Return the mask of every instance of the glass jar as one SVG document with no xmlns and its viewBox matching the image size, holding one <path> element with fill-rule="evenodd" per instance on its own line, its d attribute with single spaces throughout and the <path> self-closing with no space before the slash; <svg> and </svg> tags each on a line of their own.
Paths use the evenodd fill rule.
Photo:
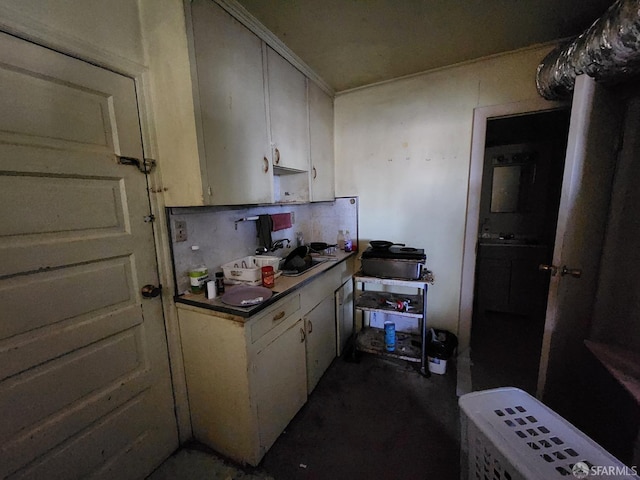
<svg viewBox="0 0 640 480">
<path fill-rule="evenodd" d="M 262 281 L 262 285 L 267 288 L 273 288 L 275 281 L 275 274 L 273 266 L 262 266 L 261 269 Z"/>
</svg>

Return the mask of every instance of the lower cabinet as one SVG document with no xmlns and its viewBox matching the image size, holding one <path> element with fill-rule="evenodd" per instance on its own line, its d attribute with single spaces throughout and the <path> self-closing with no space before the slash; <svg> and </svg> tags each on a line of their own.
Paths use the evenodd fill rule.
<svg viewBox="0 0 640 480">
<path fill-rule="evenodd" d="M 257 465 L 301 407 L 336 355 L 336 321 L 334 301 L 335 291 L 351 276 L 353 260 L 349 259 L 324 272 L 312 281 L 253 316 L 247 318 L 181 303 L 177 304 L 185 373 L 194 438 L 222 454 L 240 463 Z"/>
<path fill-rule="evenodd" d="M 314 308 L 304 316 L 304 320 L 306 335 L 306 359 L 307 381 L 307 393 L 311 393 L 328 367 L 336 356 L 336 326 L 334 304 L 334 296 L 332 295 L 327 297 Z"/>
<path fill-rule="evenodd" d="M 287 424 L 306 401 L 307 391 L 304 324 L 301 315 L 299 294 L 291 294 L 250 319 L 178 303 L 178 313 L 189 404 L 194 438 L 237 462 L 256 466 Z"/>
<path fill-rule="evenodd" d="M 257 407 L 259 435 L 261 449 L 267 450 L 275 441 L 307 399 L 307 377 L 305 365 L 305 340 L 304 321 L 300 319 L 256 354 L 255 362 L 253 366 Z"/>
</svg>

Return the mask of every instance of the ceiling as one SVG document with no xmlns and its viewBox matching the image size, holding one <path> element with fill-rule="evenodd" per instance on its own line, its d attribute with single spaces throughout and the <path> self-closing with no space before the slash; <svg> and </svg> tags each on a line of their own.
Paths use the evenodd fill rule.
<svg viewBox="0 0 640 480">
<path fill-rule="evenodd" d="M 613 0 L 257 0 L 236 0 L 244 8 L 270 30 L 337 92 L 390 79 L 577 35 L 585 29 L 612 4 Z"/>
</svg>

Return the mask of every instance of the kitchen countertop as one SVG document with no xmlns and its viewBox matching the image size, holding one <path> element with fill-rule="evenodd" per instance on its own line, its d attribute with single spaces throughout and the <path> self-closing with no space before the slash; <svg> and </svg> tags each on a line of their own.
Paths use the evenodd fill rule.
<svg viewBox="0 0 640 480">
<path fill-rule="evenodd" d="M 541 248 L 545 248 L 548 246 L 545 244 L 541 244 L 536 241 L 524 239 L 503 239 L 483 238 L 479 238 L 477 243 L 481 246 L 486 247 L 493 247 L 497 246 L 504 247 L 506 246 L 511 247 L 526 247 Z"/>
<path fill-rule="evenodd" d="M 211 310 L 233 316 L 235 320 L 244 321 L 257 313 L 309 283 L 318 276 L 336 266 L 350 257 L 357 255 L 357 252 L 349 252 L 337 251 L 335 260 L 331 259 L 312 268 L 299 276 L 289 277 L 282 275 L 276 278 L 272 297 L 258 305 L 246 307 L 237 307 L 224 304 L 219 297 L 210 300 L 206 298 L 204 294 L 194 294 L 188 293 L 175 297 L 176 304 L 188 305 Z M 226 289 L 234 287 L 232 285 L 225 285 Z"/>
</svg>

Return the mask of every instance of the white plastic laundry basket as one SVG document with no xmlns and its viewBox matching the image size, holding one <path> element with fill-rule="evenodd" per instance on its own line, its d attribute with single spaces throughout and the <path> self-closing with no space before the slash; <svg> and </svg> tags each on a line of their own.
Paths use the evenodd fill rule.
<svg viewBox="0 0 640 480">
<path fill-rule="evenodd" d="M 595 478 L 621 478 L 638 479 L 634 468 L 628 468 L 596 443 L 560 416 L 530 395 L 516 388 L 500 388 L 466 394 L 459 398 L 461 413 L 461 478 L 472 480 L 539 480 Z"/>
</svg>

